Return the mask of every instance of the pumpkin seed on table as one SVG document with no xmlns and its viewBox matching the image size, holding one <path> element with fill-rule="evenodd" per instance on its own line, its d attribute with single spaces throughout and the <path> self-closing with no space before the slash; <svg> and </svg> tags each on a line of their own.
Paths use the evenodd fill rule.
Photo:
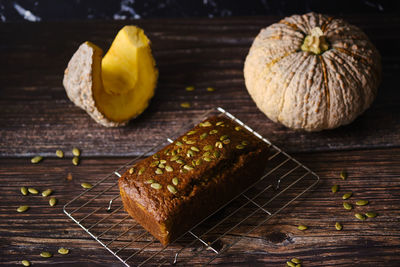
<svg viewBox="0 0 400 267">
<path fill-rule="evenodd" d="M 145 171 L 145 167 L 143 167 L 138 171 L 138 175 L 144 174 L 142 173 Z"/>
<path fill-rule="evenodd" d="M 130 168 L 129 170 L 129 174 L 133 174 L 134 170 L 134 168 Z"/>
<path fill-rule="evenodd" d="M 42 194 L 43 197 L 46 197 L 52 194 L 53 191 L 51 189 L 47 189 L 43 191 Z"/>
<path fill-rule="evenodd" d="M 31 159 L 31 163 L 36 164 L 42 161 L 43 159 L 43 157 L 41 156 L 36 156 L 32 158 Z"/>
<path fill-rule="evenodd" d="M 59 158 L 63 158 L 64 156 L 64 154 L 62 150 L 56 150 L 56 156 Z"/>
<path fill-rule="evenodd" d="M 45 252 L 42 252 L 41 251 L 40 256 L 44 258 L 48 258 L 52 257 L 52 254 L 50 252 L 44 251 Z"/>
<path fill-rule="evenodd" d="M 206 151 L 212 150 L 213 146 L 211 145 L 207 145 L 203 147 L 203 150 Z"/>
<path fill-rule="evenodd" d="M 78 164 L 79 166 L 80 159 L 79 161 L 79 157 L 75 156 L 72 158 L 72 161 L 73 165 L 77 166 Z"/>
<path fill-rule="evenodd" d="M 341 231 L 343 227 L 342 226 L 339 222 L 336 222 L 335 225 L 336 230 Z"/>
<path fill-rule="evenodd" d="M 370 202 L 367 200 L 357 200 L 356 203 L 356 205 L 360 206 L 364 206 L 368 204 Z"/>
<path fill-rule="evenodd" d="M 165 165 L 165 170 L 168 172 L 172 172 L 173 170 L 173 168 L 171 166 L 167 165 L 166 167 Z"/>
<path fill-rule="evenodd" d="M 150 179 L 143 182 L 146 184 L 151 184 L 155 182 L 153 179 Z"/>
<path fill-rule="evenodd" d="M 292 262 L 298 264 L 302 263 L 302 261 L 301 260 L 297 258 L 295 258 L 291 259 Z"/>
<path fill-rule="evenodd" d="M 218 133 L 218 130 L 214 129 L 209 132 L 210 135 Z"/>
<path fill-rule="evenodd" d="M 152 182 L 151 187 L 157 190 L 161 189 L 162 187 L 162 185 L 158 183 L 153 183 Z"/>
<path fill-rule="evenodd" d="M 49 205 L 52 206 L 52 207 L 56 205 L 57 201 L 58 200 L 54 197 L 51 197 L 49 201 Z"/>
<path fill-rule="evenodd" d="M 345 171 L 341 171 L 340 176 L 340 177 L 342 180 L 346 180 L 348 176 L 347 172 Z"/>
<path fill-rule="evenodd" d="M 173 185 L 177 186 L 179 182 L 178 178 L 176 177 L 175 176 L 172 180 Z"/>
<path fill-rule="evenodd" d="M 353 206 L 349 203 L 347 202 L 343 202 L 343 207 L 347 210 L 352 210 Z"/>
<path fill-rule="evenodd" d="M 69 249 L 63 248 L 59 248 L 58 251 L 59 254 L 61 254 L 65 255 L 69 253 Z"/>
<path fill-rule="evenodd" d="M 150 165 L 150 167 L 154 167 L 158 165 L 160 162 L 161 161 L 155 160 L 157 161 L 153 161 Z"/>
<path fill-rule="evenodd" d="M 213 125 L 208 121 L 205 122 L 201 123 L 198 125 L 201 127 L 209 127 Z"/>
<path fill-rule="evenodd" d="M 342 197 L 343 200 L 349 199 L 352 195 L 354 193 L 350 192 L 349 193 L 345 193 Z"/>
<path fill-rule="evenodd" d="M 223 146 L 222 142 L 217 141 L 215 144 L 215 147 L 219 148 L 223 148 Z"/>
<path fill-rule="evenodd" d="M 236 131 L 240 131 L 242 128 L 239 126 L 235 126 L 235 128 L 234 128 Z"/>
<path fill-rule="evenodd" d="M 229 144 L 230 143 L 230 139 L 226 139 L 222 141 L 224 145 L 225 144 Z"/>
<path fill-rule="evenodd" d="M 159 174 L 163 174 L 163 171 L 159 168 L 157 168 L 155 172 L 155 173 L 161 175 Z"/>
<path fill-rule="evenodd" d="M 77 157 L 79 157 L 81 153 L 79 149 L 75 147 L 75 148 L 72 149 L 72 154 Z"/>
<path fill-rule="evenodd" d="M 199 152 L 200 151 L 197 147 L 193 146 L 191 148 L 192 151 Z"/>
<path fill-rule="evenodd" d="M 30 207 L 26 205 L 22 205 L 24 206 L 21 206 L 17 208 L 17 212 L 19 212 L 19 213 L 27 211 L 29 208 Z"/>
<path fill-rule="evenodd" d="M 287 266 L 292 267 L 296 267 L 296 264 L 290 261 L 288 261 L 286 262 Z"/>
<path fill-rule="evenodd" d="M 244 149 L 244 146 L 241 144 L 240 144 L 236 146 L 236 149 L 240 149 L 238 150 Z"/>
<path fill-rule="evenodd" d="M 208 133 L 204 133 L 200 135 L 200 140 L 201 140 L 205 139 L 208 135 Z"/>
<path fill-rule="evenodd" d="M 33 188 L 28 188 L 28 192 L 32 194 L 38 194 L 39 192 L 37 189 Z"/>
<path fill-rule="evenodd" d="M 82 185 L 81 186 L 86 189 L 89 189 L 93 187 L 93 185 L 89 183 L 85 182 L 80 184 Z"/>
<path fill-rule="evenodd" d="M 189 145 L 194 144 L 197 142 L 193 140 L 188 140 L 187 139 L 186 144 L 191 144 Z"/>
<path fill-rule="evenodd" d="M 309 228 L 307 226 L 303 225 L 299 225 L 297 228 L 302 231 L 306 230 Z"/>
<path fill-rule="evenodd" d="M 190 108 L 191 106 L 192 105 L 188 102 L 183 102 L 179 105 L 183 108 Z"/>
<path fill-rule="evenodd" d="M 183 168 L 189 171 L 195 169 L 193 167 L 188 165 L 184 165 Z"/>
<path fill-rule="evenodd" d="M 21 263 L 23 266 L 29 266 L 32 264 L 27 260 L 22 260 Z"/>
<path fill-rule="evenodd" d="M 194 91 L 195 90 L 194 86 L 187 86 L 185 89 L 185 90 L 191 92 L 189 91 Z"/>
<path fill-rule="evenodd" d="M 332 193 L 336 193 L 339 189 L 339 185 L 333 185 L 331 189 Z"/>
<path fill-rule="evenodd" d="M 167 185 L 167 188 L 170 192 L 174 194 L 178 192 L 177 191 L 174 186 L 170 185 Z"/>
<path fill-rule="evenodd" d="M 208 87 L 205 89 L 209 92 L 213 92 L 216 90 L 212 87 Z"/>
<path fill-rule="evenodd" d="M 366 211 L 365 216 L 369 218 L 373 218 L 377 217 L 377 213 L 373 212 L 367 212 Z"/>
<path fill-rule="evenodd" d="M 162 163 L 161 162 L 158 166 L 158 168 L 163 169 L 165 168 L 165 165 Z"/>
<path fill-rule="evenodd" d="M 187 133 L 188 136 L 191 135 L 195 134 L 197 131 L 196 130 L 192 130 Z"/>
<path fill-rule="evenodd" d="M 365 215 L 358 213 L 357 214 L 356 212 L 355 217 L 360 220 L 365 220 L 366 219 Z"/>
<path fill-rule="evenodd" d="M 28 189 L 25 187 L 21 187 L 20 190 L 23 195 L 27 195 L 28 193 Z"/>
</svg>

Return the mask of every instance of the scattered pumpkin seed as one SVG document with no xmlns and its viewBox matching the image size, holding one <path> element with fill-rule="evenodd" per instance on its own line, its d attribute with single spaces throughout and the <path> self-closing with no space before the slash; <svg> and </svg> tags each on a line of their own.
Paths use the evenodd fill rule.
<svg viewBox="0 0 400 267">
<path fill-rule="evenodd" d="M 159 158 L 159 156 L 156 152 L 156 154 L 153 154 L 152 158 L 156 160 L 160 159 Z"/>
<path fill-rule="evenodd" d="M 200 140 L 201 140 L 205 139 L 208 135 L 208 133 L 204 132 L 206 133 L 204 133 L 200 135 Z"/>
<path fill-rule="evenodd" d="M 219 158 L 220 156 L 220 152 L 219 151 L 215 151 L 214 150 L 213 155 L 215 158 Z"/>
<path fill-rule="evenodd" d="M 185 136 L 181 139 L 185 142 L 189 139 L 187 138 L 189 137 Z"/>
<path fill-rule="evenodd" d="M 75 156 L 76 157 L 73 157 L 72 161 L 73 165 L 77 166 L 78 165 L 80 160 L 79 161 L 79 157 Z"/>
<path fill-rule="evenodd" d="M 223 148 L 223 146 L 222 142 L 217 141 L 215 144 L 215 147 L 219 148 Z"/>
<path fill-rule="evenodd" d="M 77 157 L 79 157 L 81 153 L 79 149 L 75 147 L 75 148 L 72 149 L 72 154 Z"/>
<path fill-rule="evenodd" d="M 89 183 L 85 182 L 80 184 L 82 185 L 81 186 L 86 189 L 89 189 L 93 187 L 93 185 Z"/>
<path fill-rule="evenodd" d="M 31 159 L 31 163 L 36 164 L 43 160 L 43 157 L 41 156 L 36 156 Z"/>
<path fill-rule="evenodd" d="M 188 102 L 183 102 L 179 105 L 183 108 L 190 108 L 191 106 L 192 105 Z"/>
<path fill-rule="evenodd" d="M 150 167 L 155 167 L 161 162 L 158 160 L 154 161 L 150 164 Z"/>
<path fill-rule="evenodd" d="M 290 261 L 288 261 L 286 262 L 287 266 L 292 267 L 296 267 L 296 264 Z"/>
<path fill-rule="evenodd" d="M 194 144 L 197 142 L 193 140 L 188 140 L 187 139 L 186 144 L 192 145 L 190 144 Z"/>
<path fill-rule="evenodd" d="M 145 167 L 141 167 L 138 172 L 138 175 L 144 174 L 142 173 L 145 171 Z"/>
<path fill-rule="evenodd" d="M 161 184 L 157 183 L 153 183 L 152 182 L 151 187 L 157 190 L 161 189 L 162 188 Z"/>
<path fill-rule="evenodd" d="M 366 216 L 369 218 L 373 218 L 377 217 L 377 213 L 375 212 L 366 212 L 365 215 Z"/>
<path fill-rule="evenodd" d="M 303 225 L 299 225 L 297 228 L 302 231 L 306 230 L 309 228 L 307 226 Z"/>
<path fill-rule="evenodd" d="M 27 211 L 29 208 L 30 207 L 26 205 L 22 205 L 24 206 L 21 206 L 17 208 L 17 212 L 21 212 L 19 213 Z"/>
<path fill-rule="evenodd" d="M 158 165 L 158 168 L 164 169 L 165 167 L 165 165 L 161 163 Z"/>
<path fill-rule="evenodd" d="M 27 195 L 28 193 L 28 189 L 25 187 L 21 187 L 20 190 L 23 195 Z"/>
<path fill-rule="evenodd" d="M 201 165 L 202 161 L 202 159 L 200 158 L 195 161 L 195 165 L 197 166 Z"/>
<path fill-rule="evenodd" d="M 357 213 L 356 212 L 355 217 L 360 220 L 365 220 L 366 218 L 363 214 Z"/>
<path fill-rule="evenodd" d="M 175 176 L 172 180 L 173 185 L 177 186 L 179 182 L 178 178 L 176 177 Z"/>
<path fill-rule="evenodd" d="M 204 157 L 203 160 L 207 162 L 210 162 L 212 159 L 209 157 Z"/>
<path fill-rule="evenodd" d="M 211 155 L 211 153 L 208 151 L 206 152 L 201 156 L 206 157 L 212 156 Z"/>
<path fill-rule="evenodd" d="M 34 194 L 38 194 L 39 192 L 37 189 L 33 188 L 28 188 L 29 193 Z"/>
<path fill-rule="evenodd" d="M 332 193 L 336 193 L 339 189 L 339 185 L 333 185 L 331 189 Z"/>
<path fill-rule="evenodd" d="M 44 251 L 45 252 L 42 252 L 41 251 L 40 256 L 44 258 L 48 258 L 52 257 L 52 254 L 50 252 Z"/>
<path fill-rule="evenodd" d="M 207 145 L 203 147 L 203 150 L 206 151 L 212 150 L 213 146 L 212 148 L 212 145 Z"/>
<path fill-rule="evenodd" d="M 248 145 L 248 142 L 244 140 L 245 141 L 243 141 L 240 143 L 244 146 Z"/>
<path fill-rule="evenodd" d="M 235 128 L 234 128 L 236 131 L 240 131 L 242 128 L 239 126 L 235 126 Z"/>
<path fill-rule="evenodd" d="M 167 172 L 172 172 L 173 170 L 173 168 L 171 166 L 167 165 L 166 164 L 165 169 Z"/>
<path fill-rule="evenodd" d="M 201 123 L 198 125 L 201 127 L 209 127 L 213 125 L 208 121 L 205 122 Z"/>
<path fill-rule="evenodd" d="M 193 146 L 192 145 L 190 149 L 193 151 L 198 152 L 200 151 L 197 147 Z"/>
<path fill-rule="evenodd" d="M 219 126 L 223 124 L 225 122 L 221 121 L 218 121 L 216 124 L 216 126 Z"/>
<path fill-rule="evenodd" d="M 43 197 L 46 197 L 52 194 L 53 191 L 51 189 L 47 189 L 43 191 L 42 194 Z"/>
<path fill-rule="evenodd" d="M 187 134 L 188 136 L 191 135 L 195 134 L 197 131 L 195 130 L 191 130 L 193 131 L 189 131 Z"/>
<path fill-rule="evenodd" d="M 244 149 L 244 146 L 240 144 L 235 147 L 238 149 Z"/>
<path fill-rule="evenodd" d="M 177 141 L 176 144 L 178 146 L 182 146 L 184 144 L 179 141 Z"/>
<path fill-rule="evenodd" d="M 227 139 L 222 141 L 224 145 L 225 144 L 229 144 L 231 142 L 230 139 Z"/>
<path fill-rule="evenodd" d="M 192 166 L 188 165 L 184 165 L 183 167 L 184 169 L 189 171 L 194 169 Z"/>
<path fill-rule="evenodd" d="M 170 150 L 171 149 L 166 149 L 164 152 L 165 155 L 168 155 Z M 158 158 L 157 157 L 157 159 L 158 159 Z"/>
<path fill-rule="evenodd" d="M 62 150 L 56 150 L 56 156 L 59 158 L 63 158 L 64 156 L 64 154 Z"/>
<path fill-rule="evenodd" d="M 343 207 L 347 210 L 352 210 L 353 206 L 349 203 L 347 202 L 343 202 Z"/>
<path fill-rule="evenodd" d="M 342 172 L 341 170 L 340 177 L 342 180 L 346 180 L 348 176 L 347 172 L 343 170 Z"/>
<path fill-rule="evenodd" d="M 218 133 L 218 130 L 214 129 L 209 132 L 210 135 Z"/>
<path fill-rule="evenodd" d="M 296 267 L 302 267 L 302 265 L 300 264 L 296 264 Z"/>
<path fill-rule="evenodd" d="M 170 192 L 174 194 L 178 192 L 177 191 L 174 186 L 170 185 L 167 185 L 167 188 Z"/>
<path fill-rule="evenodd" d="M 179 159 L 175 161 L 177 162 L 176 163 L 180 164 L 184 164 L 184 161 L 180 159 Z"/>
<path fill-rule="evenodd" d="M 295 258 L 291 259 L 292 262 L 297 264 L 301 264 L 303 262 L 301 260 L 297 258 Z"/>
<path fill-rule="evenodd" d="M 343 227 L 339 222 L 336 222 L 335 225 L 336 230 L 341 231 Z"/>
<path fill-rule="evenodd" d="M 177 150 L 172 150 L 171 153 L 172 156 L 175 156 L 177 154 Z"/>
<path fill-rule="evenodd" d="M 354 203 L 356 203 L 356 205 L 360 206 L 364 206 L 368 204 L 370 202 L 367 200 L 358 200 Z"/>
<path fill-rule="evenodd" d="M 133 174 L 134 170 L 134 168 L 130 168 L 129 170 L 129 174 Z"/>
<path fill-rule="evenodd" d="M 22 260 L 21 263 L 23 266 L 29 266 L 32 264 L 27 260 Z"/>
<path fill-rule="evenodd" d="M 150 179 L 143 182 L 146 184 L 151 184 L 155 182 L 153 179 Z"/>
<path fill-rule="evenodd" d="M 189 150 L 188 149 L 186 156 L 189 157 L 193 157 L 195 155 L 194 152 L 195 151 Z"/>
<path fill-rule="evenodd" d="M 181 153 L 183 149 L 181 147 L 177 149 L 177 153 Z"/>
<path fill-rule="evenodd" d="M 162 160 L 161 158 L 160 163 L 163 164 L 167 163 L 167 161 L 163 159 Z"/>
<path fill-rule="evenodd" d="M 216 90 L 212 87 L 207 87 L 207 89 L 205 89 L 209 92 L 212 92 Z"/>
<path fill-rule="evenodd" d="M 175 155 L 171 157 L 170 160 L 171 161 L 175 161 L 180 158 L 179 157 L 178 155 L 177 155 Z"/>
<path fill-rule="evenodd" d="M 49 205 L 52 206 L 52 207 L 56 205 L 57 201 L 58 200 L 54 197 L 51 197 L 49 201 Z"/>
<path fill-rule="evenodd" d="M 159 168 L 157 168 L 155 172 L 155 173 L 161 175 L 159 174 L 163 174 L 163 171 Z"/>
<path fill-rule="evenodd" d="M 188 86 L 184 89 L 186 89 L 186 91 L 194 91 L 195 88 L 192 86 Z"/>
<path fill-rule="evenodd" d="M 69 253 L 69 249 L 63 248 L 59 248 L 58 251 L 59 254 L 61 254 L 65 255 Z"/>
<path fill-rule="evenodd" d="M 348 192 L 350 193 L 345 193 L 342 197 L 342 199 L 346 200 L 347 199 L 351 197 L 352 196 L 352 192 Z"/>
</svg>

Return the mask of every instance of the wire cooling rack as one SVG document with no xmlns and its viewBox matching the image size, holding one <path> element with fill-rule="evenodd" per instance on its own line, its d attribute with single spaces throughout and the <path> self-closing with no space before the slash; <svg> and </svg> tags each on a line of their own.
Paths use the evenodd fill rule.
<svg viewBox="0 0 400 267">
<path fill-rule="evenodd" d="M 258 227 L 266 222 L 308 191 L 318 183 L 319 179 L 318 175 L 283 151 L 222 108 L 217 108 L 208 111 L 199 118 L 195 119 L 144 153 L 100 180 L 91 188 L 86 190 L 67 203 L 63 208 L 64 212 L 86 232 L 117 258 L 126 266 L 143 265 L 159 266 L 172 265 L 205 265 L 209 264 L 242 239 L 247 237 Z M 133 164 L 144 157 L 156 152 L 204 119 L 212 115 L 224 116 L 234 121 L 262 140 L 270 146 L 270 154 L 264 175 L 256 182 L 212 214 L 200 222 L 168 246 L 163 246 L 124 211 L 118 188 L 118 178 Z"/>
</svg>

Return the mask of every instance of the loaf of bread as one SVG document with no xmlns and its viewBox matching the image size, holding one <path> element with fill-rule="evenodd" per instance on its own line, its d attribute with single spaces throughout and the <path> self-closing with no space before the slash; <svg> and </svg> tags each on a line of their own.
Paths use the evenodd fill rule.
<svg viewBox="0 0 400 267">
<path fill-rule="evenodd" d="M 164 245 L 173 241 L 192 227 L 256 181 L 263 173 L 267 159 L 268 145 L 234 122 L 224 117 L 213 116 L 202 122 L 172 143 L 151 156 L 135 164 L 124 173 L 119 180 L 120 194 L 126 211 L 139 223 Z"/>
</svg>

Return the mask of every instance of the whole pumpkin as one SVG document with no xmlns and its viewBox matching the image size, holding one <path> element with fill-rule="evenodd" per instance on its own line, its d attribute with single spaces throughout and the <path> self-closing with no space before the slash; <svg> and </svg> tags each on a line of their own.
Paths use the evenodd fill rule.
<svg viewBox="0 0 400 267">
<path fill-rule="evenodd" d="M 255 39 L 247 56 L 244 67 L 245 82 L 249 93 L 261 111 L 274 121 L 279 122 L 290 128 L 311 131 L 317 131 L 334 128 L 350 123 L 370 106 L 376 96 L 381 74 L 381 61 L 379 53 L 366 35 L 357 27 L 342 20 L 315 13 L 310 13 L 302 15 L 294 15 L 286 18 L 262 30 Z"/>
</svg>

